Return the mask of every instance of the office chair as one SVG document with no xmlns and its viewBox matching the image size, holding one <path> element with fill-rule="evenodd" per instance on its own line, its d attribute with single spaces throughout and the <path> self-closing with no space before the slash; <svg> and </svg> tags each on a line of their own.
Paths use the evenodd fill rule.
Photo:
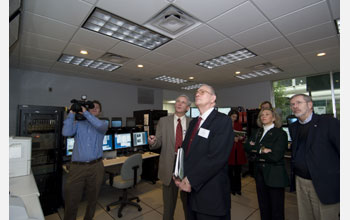
<svg viewBox="0 0 350 220">
<path fill-rule="evenodd" d="M 132 187 L 136 185 L 141 180 L 142 168 L 142 158 L 141 154 L 135 154 L 129 157 L 128 157 L 122 166 L 121 171 L 121 175 L 115 176 L 113 179 L 113 187 L 117 188 L 118 189 L 123 189 L 123 196 L 118 199 L 120 200 L 108 204 L 106 210 L 110 212 L 110 206 L 112 206 L 120 204 L 120 206 L 118 212 L 118 218 L 122 217 L 122 213 L 121 213 L 123 209 L 126 205 L 132 205 L 138 208 L 138 211 L 141 211 L 142 209 L 140 205 L 131 201 L 136 199 L 137 202 L 140 202 L 140 199 L 138 197 L 128 198 L 127 195 L 127 189 Z M 109 184 L 109 180 L 107 180 L 106 183 Z"/>
</svg>

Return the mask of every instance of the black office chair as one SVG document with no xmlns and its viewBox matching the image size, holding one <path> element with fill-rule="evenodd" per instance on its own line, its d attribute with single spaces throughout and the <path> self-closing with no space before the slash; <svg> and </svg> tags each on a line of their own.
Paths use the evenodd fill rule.
<svg viewBox="0 0 350 220">
<path fill-rule="evenodd" d="M 138 197 L 128 198 L 127 193 L 127 189 L 135 186 L 141 180 L 142 168 L 142 158 L 141 154 L 135 154 L 129 157 L 128 157 L 122 166 L 121 171 L 121 175 L 115 176 L 113 179 L 113 187 L 120 189 L 123 189 L 123 196 L 118 199 L 120 200 L 108 204 L 106 210 L 110 212 L 110 206 L 112 206 L 120 204 L 120 206 L 118 212 L 118 218 L 122 217 L 122 213 L 121 213 L 123 209 L 126 205 L 132 205 L 138 208 L 138 211 L 141 211 L 142 209 L 140 205 L 131 201 L 136 199 L 137 202 L 140 202 L 140 199 Z M 107 185 L 109 182 L 109 180 L 107 180 Z"/>
</svg>

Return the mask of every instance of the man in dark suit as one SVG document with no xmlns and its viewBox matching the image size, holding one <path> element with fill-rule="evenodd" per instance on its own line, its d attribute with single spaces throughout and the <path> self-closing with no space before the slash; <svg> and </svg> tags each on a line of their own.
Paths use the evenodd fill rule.
<svg viewBox="0 0 350 220">
<path fill-rule="evenodd" d="M 161 152 L 159 162 L 158 178 L 162 181 L 163 201 L 163 220 L 170 220 L 174 219 L 174 213 L 176 206 L 178 195 L 178 188 L 175 184 L 172 178 L 174 170 L 175 154 L 177 152 L 177 148 L 182 146 L 181 145 L 190 121 L 190 118 L 185 116 L 186 112 L 188 111 L 191 104 L 188 96 L 184 95 L 180 95 L 176 100 L 175 105 L 175 114 L 160 118 L 160 119 L 157 125 L 156 135 L 150 135 L 148 139 L 150 145 L 150 149 L 157 149 L 161 147 Z M 180 192 L 180 196 L 182 201 L 185 215 L 187 206 L 186 204 L 187 200 L 186 192 Z M 177 137 L 181 139 L 177 142 Z M 180 134 L 176 133 L 180 130 Z"/>
<path fill-rule="evenodd" d="M 182 145 L 185 153 L 184 166 L 184 179 L 181 181 L 176 179 L 176 183 L 181 190 L 188 192 L 188 219 L 198 219 L 203 220 L 207 219 L 230 220 L 230 183 L 228 175 L 228 159 L 234 140 L 234 134 L 232 130 L 232 121 L 227 115 L 220 113 L 214 109 L 216 98 L 214 89 L 208 85 L 202 85 L 197 91 L 195 97 L 195 103 L 200 112 L 200 116 L 192 120 L 190 124 L 184 141 Z"/>
<path fill-rule="evenodd" d="M 340 183 L 340 121 L 325 115 L 318 115 L 313 113 L 313 103 L 310 96 L 302 94 L 297 94 L 290 98 L 290 107 L 294 114 L 299 120 L 289 125 L 289 128 L 292 139 L 292 179 L 291 191 L 296 188 L 299 216 L 299 220 L 308 219 L 319 219 L 317 220 L 339 219 Z"/>
</svg>

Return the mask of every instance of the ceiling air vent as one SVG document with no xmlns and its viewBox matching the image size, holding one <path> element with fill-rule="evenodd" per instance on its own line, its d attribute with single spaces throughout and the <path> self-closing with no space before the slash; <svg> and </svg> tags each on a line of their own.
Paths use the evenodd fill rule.
<svg viewBox="0 0 350 220">
<path fill-rule="evenodd" d="M 146 23 L 144 26 L 145 26 L 156 31 L 161 33 L 169 37 L 175 38 L 180 35 L 200 25 L 202 23 L 201 22 L 172 5 L 171 5 L 165 9 Z"/>
<path fill-rule="evenodd" d="M 98 60 L 103 61 L 109 62 L 110 63 L 117 64 L 121 66 L 125 63 L 129 61 L 130 59 L 131 58 L 121 56 L 116 54 L 108 53 L 105 54 L 98 59 Z"/>
</svg>

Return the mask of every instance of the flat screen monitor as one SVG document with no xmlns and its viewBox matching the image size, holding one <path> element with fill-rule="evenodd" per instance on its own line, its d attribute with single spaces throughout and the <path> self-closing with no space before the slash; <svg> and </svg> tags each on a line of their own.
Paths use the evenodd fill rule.
<svg viewBox="0 0 350 220">
<path fill-rule="evenodd" d="M 148 144 L 148 140 L 147 131 L 143 131 L 141 132 L 134 132 L 133 135 L 133 144 L 134 148 L 136 146 L 141 146 L 146 145 Z"/>
<path fill-rule="evenodd" d="M 132 140 L 131 137 L 131 133 L 121 133 L 119 134 L 115 134 L 115 149 L 118 150 L 116 149 L 128 148 L 132 146 L 131 144 Z"/>
<path fill-rule="evenodd" d="M 289 131 L 288 127 L 282 127 L 283 130 L 287 133 L 288 137 L 288 142 L 291 142 L 292 141 Z"/>
<path fill-rule="evenodd" d="M 73 151 L 74 145 L 74 139 L 73 137 L 71 138 L 67 138 L 66 141 L 66 156 L 71 156 Z"/>
<path fill-rule="evenodd" d="M 185 115 L 188 117 L 190 117 L 190 111 L 191 110 L 187 111 Z"/>
<path fill-rule="evenodd" d="M 196 107 L 192 107 L 190 108 L 191 114 L 191 118 L 195 118 L 199 116 L 200 114 L 199 109 Z"/>
<path fill-rule="evenodd" d="M 135 127 L 136 127 L 136 119 L 132 117 L 127 117 L 126 120 L 126 127 L 130 128 Z"/>
<path fill-rule="evenodd" d="M 110 122 L 108 118 L 98 118 L 101 120 L 105 121 L 105 122 L 109 128 L 109 124 Z"/>
<path fill-rule="evenodd" d="M 218 112 L 225 113 L 223 114 L 229 115 L 227 114 L 231 111 L 231 107 L 219 107 L 218 110 Z"/>
<path fill-rule="evenodd" d="M 112 117 L 111 123 L 111 127 L 114 128 L 118 128 L 122 127 L 122 118 L 120 117 Z"/>
<path fill-rule="evenodd" d="M 105 135 L 103 141 L 103 146 L 102 144 L 103 150 L 104 151 L 114 150 L 113 149 L 113 135 L 111 134 L 107 134 L 109 135 Z"/>
<path fill-rule="evenodd" d="M 287 124 L 289 125 L 297 121 L 299 119 L 297 117 L 293 115 L 289 115 L 287 118 Z"/>
</svg>

